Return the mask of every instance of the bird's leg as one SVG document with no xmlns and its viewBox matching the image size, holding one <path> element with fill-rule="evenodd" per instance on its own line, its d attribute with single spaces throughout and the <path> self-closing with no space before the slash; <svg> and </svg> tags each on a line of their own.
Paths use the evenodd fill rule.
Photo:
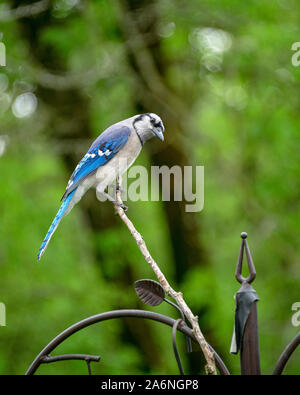
<svg viewBox="0 0 300 395">
<path fill-rule="evenodd" d="M 119 203 L 107 193 L 103 191 L 101 191 L 101 194 L 104 196 L 111 202 L 115 205 L 119 206 L 120 207 L 125 211 L 129 210 L 128 209 L 128 207 L 121 203 Z"/>
</svg>

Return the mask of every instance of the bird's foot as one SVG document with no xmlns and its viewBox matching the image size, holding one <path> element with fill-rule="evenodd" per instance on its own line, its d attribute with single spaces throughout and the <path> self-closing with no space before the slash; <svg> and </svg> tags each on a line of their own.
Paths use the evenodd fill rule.
<svg viewBox="0 0 300 395">
<path fill-rule="evenodd" d="M 114 204 L 119 207 L 123 209 L 125 213 L 128 209 L 129 208 L 125 205 L 121 203 L 115 202 Z"/>
<path fill-rule="evenodd" d="M 124 192 L 125 194 L 125 190 L 118 184 L 113 184 L 109 186 L 111 187 L 114 194 L 116 194 L 117 191 L 120 191 L 122 195 Z"/>
</svg>

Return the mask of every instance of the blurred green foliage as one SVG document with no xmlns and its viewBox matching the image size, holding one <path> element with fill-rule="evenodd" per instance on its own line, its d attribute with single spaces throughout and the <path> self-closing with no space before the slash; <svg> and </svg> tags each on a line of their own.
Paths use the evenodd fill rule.
<svg viewBox="0 0 300 395">
<path fill-rule="evenodd" d="M 38 352 L 63 329 L 90 315 L 118 308 L 147 308 L 138 302 L 132 284 L 138 278 L 154 278 L 126 228 L 116 218 L 112 226 L 113 209 L 107 201 L 99 210 L 106 224 L 98 232 L 87 216 L 89 202 L 96 200 L 94 192 L 88 193 L 82 206 L 77 206 L 62 222 L 41 262 L 36 264 L 37 251 L 56 211 L 70 173 L 66 158 L 74 151 L 80 160 L 89 146 L 92 136 L 83 134 L 81 144 L 68 142 L 55 132 L 58 126 L 69 131 L 71 138 L 74 125 L 72 109 L 77 97 L 70 95 L 71 116 L 63 116 L 60 99 L 66 90 L 75 89 L 83 99 L 84 106 L 74 108 L 74 114 L 82 111 L 94 138 L 109 125 L 138 112 L 137 97 L 147 95 L 139 89 L 136 72 L 129 57 L 123 22 L 129 13 L 128 4 L 135 7 L 146 25 L 149 12 L 155 7 L 157 29 L 164 66 L 161 76 L 171 92 L 187 106 L 182 135 L 175 141 L 189 158 L 187 165 L 205 165 L 205 209 L 195 216 L 200 228 L 196 238 L 206 252 L 205 258 L 187 269 L 179 282 L 175 282 L 174 256 L 164 206 L 159 202 L 128 202 L 130 218 L 143 235 L 151 252 L 174 287 L 183 291 L 186 300 L 195 313 L 199 313 L 201 325 L 210 342 L 235 374 L 239 373 L 239 357 L 229 355 L 234 316 L 234 294 L 239 288 L 234 276 L 241 231 L 246 231 L 257 273 L 254 285 L 261 300 L 258 306 L 262 368 L 263 373 L 270 373 L 284 346 L 298 331 L 291 323 L 291 304 L 300 300 L 299 287 L 299 192 L 300 68 L 292 65 L 292 44 L 300 40 L 300 5 L 294 0 L 250 2 L 193 0 L 188 2 L 163 0 L 145 2 L 57 0 L 33 16 L 8 11 L 24 6 L 25 2 L 5 2 L 0 4 L 0 31 L 7 50 L 7 66 L 0 68 L 0 214 L 0 301 L 6 304 L 8 326 L 0 328 L 0 373 L 23 374 Z M 112 321 L 86 329 L 60 346 L 56 353 L 88 353 L 102 355 L 101 363 L 91 366 L 96 373 L 178 373 L 170 338 L 171 329 L 155 323 L 137 323 Z M 87 373 L 81 361 L 43 365 L 41 373 Z M 31 20 L 41 26 L 38 38 L 25 33 L 24 25 Z M 299 373 L 300 359 L 299 352 L 289 363 L 287 372 Z M 38 104 L 22 102 L 19 96 L 32 91 Z M 139 165 L 152 166 L 147 148 L 138 160 Z M 200 353 L 196 353 L 195 360 L 188 362 L 196 372 L 200 368 Z M 171 307 L 163 306 L 152 309 L 176 317 Z M 184 339 L 178 334 L 185 366 L 189 359 L 184 354 Z M 47 101 L 46 89 L 54 91 L 57 100 Z M 174 142 L 171 129 L 166 129 L 166 144 Z M 189 222 L 189 214 L 182 221 Z"/>
</svg>

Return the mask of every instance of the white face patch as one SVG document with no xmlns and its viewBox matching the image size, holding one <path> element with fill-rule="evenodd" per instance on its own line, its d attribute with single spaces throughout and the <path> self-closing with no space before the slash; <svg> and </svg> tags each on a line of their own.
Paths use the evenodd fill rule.
<svg viewBox="0 0 300 395">
<path fill-rule="evenodd" d="M 136 129 L 141 131 L 152 130 L 153 128 L 153 120 L 155 121 L 154 123 L 156 124 L 161 123 L 162 125 L 162 121 L 161 119 L 157 114 L 153 113 L 148 113 L 150 114 L 144 114 L 140 119 L 135 122 L 135 127 L 138 128 Z M 152 119 L 152 123 L 151 121 Z"/>
<path fill-rule="evenodd" d="M 162 124 L 162 120 L 161 119 L 157 114 L 153 113 L 149 113 L 149 114 L 151 117 L 151 118 L 155 119 L 156 124 L 157 123 L 161 122 Z"/>
<path fill-rule="evenodd" d="M 135 128 L 136 126 L 137 130 L 142 130 L 140 131 L 152 129 L 152 127 L 149 116 L 145 115 L 139 120 L 135 122 Z"/>
<path fill-rule="evenodd" d="M 164 130 L 163 124 L 160 117 L 153 113 L 145 113 L 147 114 L 138 115 L 133 122 L 133 125 L 139 137 L 142 144 L 146 141 L 156 136 L 163 140 L 162 134 Z"/>
</svg>

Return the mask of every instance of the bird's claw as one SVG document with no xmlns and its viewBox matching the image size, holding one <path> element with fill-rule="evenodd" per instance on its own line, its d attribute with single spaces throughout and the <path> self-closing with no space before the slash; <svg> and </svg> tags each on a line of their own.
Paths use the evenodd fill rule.
<svg viewBox="0 0 300 395">
<path fill-rule="evenodd" d="M 129 208 L 125 205 L 121 203 L 116 202 L 115 204 L 119 207 L 123 209 L 125 213 L 128 209 Z"/>
</svg>

